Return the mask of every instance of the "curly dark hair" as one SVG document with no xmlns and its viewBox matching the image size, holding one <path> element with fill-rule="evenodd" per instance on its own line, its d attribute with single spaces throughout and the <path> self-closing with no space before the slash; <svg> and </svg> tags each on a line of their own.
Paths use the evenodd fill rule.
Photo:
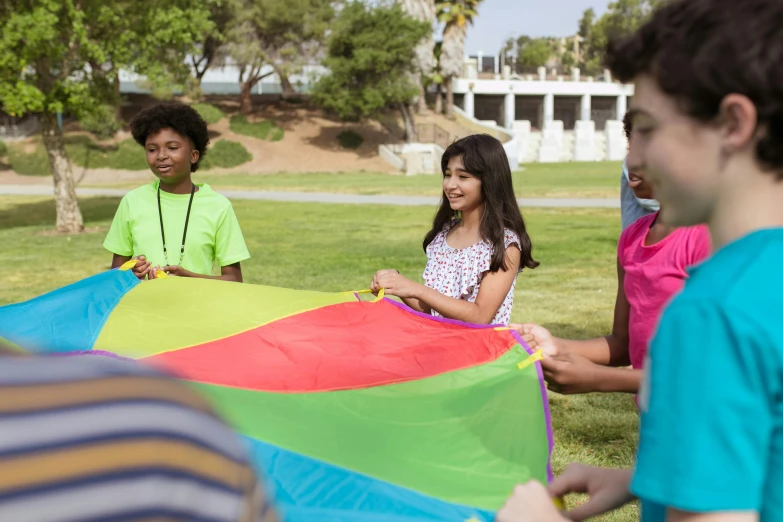
<svg viewBox="0 0 783 522">
<path fill-rule="evenodd" d="M 519 238 L 521 254 L 520 268 L 536 268 L 540 263 L 532 258 L 532 242 L 527 232 L 525 223 L 519 208 L 514 191 L 509 160 L 500 141 L 486 133 L 467 136 L 452 143 L 442 155 L 441 166 L 444 176 L 451 158 L 461 157 L 465 170 L 481 180 L 481 191 L 485 205 L 480 225 L 481 238 L 492 242 L 493 251 L 489 272 L 506 271 L 505 260 L 505 228 L 515 232 Z M 445 226 L 457 217 L 457 212 L 451 209 L 447 196 L 444 191 L 441 198 L 441 203 L 434 218 L 432 228 L 426 235 L 423 244 L 424 251 Z"/>
<path fill-rule="evenodd" d="M 144 147 L 148 136 L 166 128 L 171 129 L 191 140 L 195 149 L 199 151 L 199 159 L 191 165 L 191 172 L 195 172 L 198 168 L 201 161 L 206 156 L 209 137 L 207 124 L 197 111 L 190 106 L 177 102 L 164 102 L 141 110 L 130 122 L 130 128 L 134 140 Z"/>
<path fill-rule="evenodd" d="M 629 142 L 632 130 L 632 124 L 631 113 L 629 110 L 624 116 L 622 121 L 623 125 L 623 129 L 626 137 Z"/>
<path fill-rule="evenodd" d="M 780 63 L 783 52 L 783 0 L 675 0 L 661 7 L 635 34 L 625 38 L 609 40 L 606 62 L 613 75 L 622 82 L 629 82 L 642 73 L 652 75 L 662 91 L 674 98 L 682 109 L 692 117 L 705 123 L 715 121 L 723 98 L 732 93 L 744 95 L 754 103 L 758 114 L 759 141 L 756 148 L 756 157 L 762 168 L 775 172 L 779 180 L 783 178 L 783 68 Z"/>
</svg>

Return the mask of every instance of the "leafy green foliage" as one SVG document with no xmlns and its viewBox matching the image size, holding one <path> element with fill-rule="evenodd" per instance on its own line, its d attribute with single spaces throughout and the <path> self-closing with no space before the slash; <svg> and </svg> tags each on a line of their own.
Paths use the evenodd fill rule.
<svg viewBox="0 0 783 522">
<path fill-rule="evenodd" d="M 337 139 L 341 147 L 347 149 L 356 149 L 360 147 L 364 141 L 364 138 L 359 134 L 354 131 L 349 130 L 341 132 L 337 135 Z"/>
<path fill-rule="evenodd" d="M 242 144 L 238 142 L 229 140 L 220 140 L 209 147 L 208 152 L 201 164 L 201 168 L 205 170 L 216 168 L 229 168 L 238 166 L 252 160 L 252 156 Z"/>
<path fill-rule="evenodd" d="M 610 38 L 623 36 L 631 33 L 641 26 L 664 0 L 617 0 L 609 4 L 607 11 L 597 20 L 591 24 L 594 14 L 587 11 L 583 14 L 579 29 L 580 33 L 585 39 L 583 46 L 583 66 L 588 74 L 600 74 L 603 64 L 603 55 Z"/>
<path fill-rule="evenodd" d="M 136 0 L 120 0 L 109 3 L 98 0 L 35 0 L 11 3 L 7 0 L 0 0 L 0 35 L 0 104 L 7 113 L 18 115 L 33 112 L 70 112 L 82 119 L 89 113 L 105 114 L 105 105 L 117 103 L 116 81 L 119 67 L 147 75 L 155 84 L 170 85 L 183 82 L 190 74 L 182 58 L 203 35 L 211 30 L 208 11 L 188 0 L 151 0 L 141 5 Z"/>
<path fill-rule="evenodd" d="M 229 123 L 231 131 L 235 133 L 252 137 L 259 139 L 273 141 L 280 141 L 284 135 L 284 130 L 271 120 L 264 120 L 257 122 L 250 122 L 244 115 L 236 114 L 231 117 Z"/>
<path fill-rule="evenodd" d="M 398 4 L 371 6 L 355 0 L 344 7 L 333 26 L 329 39 L 327 55 L 324 64 L 329 71 L 312 88 L 312 100 L 321 106 L 334 112 L 343 119 L 352 120 L 375 115 L 384 109 L 402 103 L 406 103 L 416 95 L 417 88 L 410 78 L 414 70 L 415 47 L 420 40 L 431 29 L 430 25 L 407 17 Z"/>
<path fill-rule="evenodd" d="M 520 51 L 518 60 L 521 65 L 532 67 L 538 67 L 546 65 L 546 63 L 553 54 L 551 45 L 546 39 L 540 38 L 531 40 L 522 47 Z"/>
<path fill-rule="evenodd" d="M 109 105 L 100 105 L 94 110 L 86 113 L 79 122 L 82 128 L 92 133 L 99 139 L 108 139 L 114 136 L 121 128 L 121 123 L 117 118 L 117 114 L 115 108 Z"/>
<path fill-rule="evenodd" d="M 198 103 L 191 106 L 198 112 L 208 125 L 216 123 L 225 117 L 225 113 L 217 107 L 213 105 L 205 103 Z"/>
<path fill-rule="evenodd" d="M 8 148 L 6 144 L 1 139 L 0 141 L 0 157 L 1 157 L 5 156 L 8 152 Z"/>
<path fill-rule="evenodd" d="M 322 43 L 335 16 L 335 0 L 230 0 L 232 8 L 231 20 L 226 24 L 224 48 L 239 67 L 241 73 L 240 82 L 252 87 L 272 72 L 261 72 L 265 65 L 272 65 L 275 71 L 289 77 L 320 52 Z"/>
</svg>

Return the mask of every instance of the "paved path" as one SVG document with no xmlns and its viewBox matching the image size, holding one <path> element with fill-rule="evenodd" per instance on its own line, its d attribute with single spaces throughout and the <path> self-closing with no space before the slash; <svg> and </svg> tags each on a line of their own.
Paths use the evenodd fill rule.
<svg viewBox="0 0 783 522">
<path fill-rule="evenodd" d="M 242 191 L 227 191 L 218 191 L 230 199 L 263 200 L 274 201 L 349 204 L 362 204 L 408 206 L 437 206 L 439 197 L 387 195 L 370 195 L 306 192 Z M 558 208 L 620 208 L 620 197 L 608 199 L 601 198 L 518 198 L 519 205 L 523 207 Z M 43 196 L 53 196 L 53 187 L 41 185 L 0 185 L 0 195 Z M 90 188 L 77 188 L 77 196 L 111 196 L 120 197 L 127 193 L 128 189 Z"/>
</svg>

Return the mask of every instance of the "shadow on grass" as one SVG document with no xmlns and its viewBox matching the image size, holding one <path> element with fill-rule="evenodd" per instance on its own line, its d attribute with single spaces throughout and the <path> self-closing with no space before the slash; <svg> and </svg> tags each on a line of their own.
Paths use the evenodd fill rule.
<svg viewBox="0 0 783 522">
<path fill-rule="evenodd" d="M 54 227 L 56 220 L 56 213 L 54 199 L 41 201 L 20 203 L 0 209 L 0 230 L 28 227 Z M 78 200 L 84 218 L 85 226 L 93 225 L 98 222 L 111 220 L 116 212 L 120 198 L 108 197 L 91 197 Z"/>
</svg>

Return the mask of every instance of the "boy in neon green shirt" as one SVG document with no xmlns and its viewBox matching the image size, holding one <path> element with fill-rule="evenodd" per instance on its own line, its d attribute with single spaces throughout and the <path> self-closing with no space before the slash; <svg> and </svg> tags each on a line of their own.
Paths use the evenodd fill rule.
<svg viewBox="0 0 783 522">
<path fill-rule="evenodd" d="M 242 282 L 241 262 L 250 258 L 237 218 L 228 199 L 212 190 L 207 184 L 195 185 L 190 176 L 196 171 L 209 143 L 207 125 L 197 112 L 189 106 L 178 103 L 163 103 L 141 111 L 130 123 L 133 138 L 145 148 L 147 161 L 158 181 L 132 190 L 123 197 L 103 246 L 113 254 L 112 268 L 116 268 L 135 258 L 134 274 L 141 279 L 156 278 L 160 270 L 173 276 L 208 278 Z M 213 277 L 212 270 L 216 261 L 221 268 L 221 274 Z"/>
</svg>

